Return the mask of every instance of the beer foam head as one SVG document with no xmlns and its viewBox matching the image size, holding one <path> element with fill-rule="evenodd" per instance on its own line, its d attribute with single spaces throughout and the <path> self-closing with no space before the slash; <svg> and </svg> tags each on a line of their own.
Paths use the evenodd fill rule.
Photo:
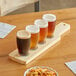
<svg viewBox="0 0 76 76">
<path fill-rule="evenodd" d="M 23 39 L 27 39 L 31 37 L 31 34 L 28 32 L 24 30 L 21 30 L 17 32 L 17 37 Z"/>
<path fill-rule="evenodd" d="M 48 26 L 48 22 L 42 19 L 38 19 L 36 20 L 35 20 L 34 24 L 40 27 L 41 28 L 49 27 Z"/>
<path fill-rule="evenodd" d="M 26 31 L 30 32 L 31 33 L 39 33 L 40 30 L 38 26 L 33 25 L 29 25 L 27 26 L 26 27 Z"/>
<path fill-rule="evenodd" d="M 43 19 L 49 22 L 57 21 L 56 20 L 56 16 L 53 14 L 44 14 L 43 17 Z"/>
</svg>

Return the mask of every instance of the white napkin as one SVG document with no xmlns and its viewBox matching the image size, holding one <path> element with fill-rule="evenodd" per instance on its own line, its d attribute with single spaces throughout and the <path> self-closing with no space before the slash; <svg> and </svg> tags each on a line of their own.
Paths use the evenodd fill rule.
<svg viewBox="0 0 76 76">
<path fill-rule="evenodd" d="M 5 23 L 0 22 L 0 38 L 4 38 L 5 37 L 15 28 L 16 28 L 16 26 Z"/>
<path fill-rule="evenodd" d="M 72 62 L 68 62 L 64 63 L 70 68 L 68 69 L 72 69 L 71 70 L 75 75 L 76 73 L 76 61 L 70 61 Z"/>
</svg>

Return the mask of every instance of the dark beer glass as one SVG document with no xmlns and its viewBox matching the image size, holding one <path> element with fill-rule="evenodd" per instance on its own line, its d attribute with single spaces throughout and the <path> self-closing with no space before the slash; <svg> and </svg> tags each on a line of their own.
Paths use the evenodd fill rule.
<svg viewBox="0 0 76 76">
<path fill-rule="evenodd" d="M 31 34 L 28 32 L 24 30 L 21 30 L 17 32 L 17 43 L 18 51 L 20 55 L 26 55 L 24 56 L 28 55 L 28 52 L 30 48 L 30 44 Z"/>
<path fill-rule="evenodd" d="M 44 14 L 43 17 L 44 20 L 48 22 L 48 33 L 47 37 L 52 37 L 55 29 L 56 17 L 54 14 Z"/>
</svg>

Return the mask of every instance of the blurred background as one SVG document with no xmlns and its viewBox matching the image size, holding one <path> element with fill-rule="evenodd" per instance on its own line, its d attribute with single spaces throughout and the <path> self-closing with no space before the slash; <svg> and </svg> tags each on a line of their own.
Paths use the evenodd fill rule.
<svg viewBox="0 0 76 76">
<path fill-rule="evenodd" d="M 27 5 L 25 2 L 25 6 L 24 4 L 23 7 L 16 9 L 7 13 L 6 15 L 17 14 L 25 13 L 34 12 L 40 11 L 53 10 L 59 9 L 68 8 L 76 7 L 76 0 L 32 0 L 34 1 L 30 0 L 22 0 L 23 1 L 27 2 L 28 1 Z M 18 0 L 17 1 L 19 2 L 20 1 L 21 3 L 21 0 Z M 3 3 L 7 3 L 7 1 L 7 0 L 5 0 L 6 2 Z M 6 5 L 4 8 L 6 7 L 8 6 Z M 10 0 L 8 0 L 8 1 L 12 1 Z M 15 0 L 15 3 L 16 1 L 17 0 Z M 9 5 L 11 5 L 10 3 Z M 33 2 L 30 2 L 31 1 Z M 12 3 L 13 5 L 13 2 Z M 17 4 L 18 3 L 16 3 L 16 4 Z M 8 8 L 6 8 L 6 9 L 7 9 Z M 13 1 L 14 1 L 14 0 L 13 0 Z M 2 8 L 2 9 L 3 9 L 3 8 Z"/>
</svg>

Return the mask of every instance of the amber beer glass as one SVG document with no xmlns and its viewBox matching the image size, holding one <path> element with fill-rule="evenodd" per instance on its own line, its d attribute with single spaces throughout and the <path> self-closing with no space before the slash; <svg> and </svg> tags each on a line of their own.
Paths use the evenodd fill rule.
<svg viewBox="0 0 76 76">
<path fill-rule="evenodd" d="M 40 30 L 39 43 L 44 43 L 47 36 L 48 30 L 48 22 L 45 21 L 41 19 L 36 19 L 38 20 L 35 20 L 34 24 L 37 26 L 39 26 Z"/>
<path fill-rule="evenodd" d="M 17 43 L 18 51 L 20 55 L 28 55 L 28 52 L 30 48 L 30 46 L 31 34 L 28 32 L 24 30 L 21 30 L 17 32 Z"/>
<path fill-rule="evenodd" d="M 39 38 L 39 34 L 40 30 L 38 26 L 33 25 L 30 25 L 26 26 L 26 31 L 30 32 L 31 34 L 31 42 L 30 49 L 36 49 L 38 44 Z"/>
<path fill-rule="evenodd" d="M 43 17 L 44 20 L 48 22 L 48 33 L 47 37 L 52 37 L 55 29 L 56 17 L 54 14 L 44 14 Z"/>
</svg>

